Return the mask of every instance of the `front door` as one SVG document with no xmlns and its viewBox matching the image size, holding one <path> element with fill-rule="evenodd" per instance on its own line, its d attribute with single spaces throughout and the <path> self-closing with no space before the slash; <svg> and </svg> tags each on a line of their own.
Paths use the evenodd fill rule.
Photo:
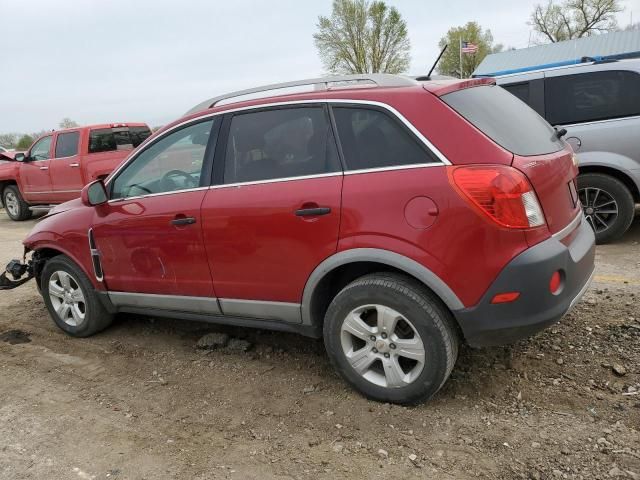
<svg viewBox="0 0 640 480">
<path fill-rule="evenodd" d="M 40 139 L 36 142 L 28 153 L 28 161 L 24 162 L 21 166 L 20 172 L 24 198 L 30 203 L 35 204 L 51 203 L 52 199 L 52 184 L 49 171 L 52 145 L 52 136 L 50 135 Z"/>
<path fill-rule="evenodd" d="M 80 196 L 80 192 L 84 184 L 80 159 L 78 152 L 80 137 L 80 131 L 73 131 L 57 134 L 54 149 L 55 154 L 50 163 L 50 174 L 56 202 L 62 202 L 76 198 Z"/>
<path fill-rule="evenodd" d="M 203 242 L 200 208 L 210 182 L 206 175 L 209 138 L 217 127 L 212 119 L 207 119 L 178 129 L 160 137 L 135 156 L 107 185 L 110 198 L 108 203 L 97 208 L 93 229 L 93 234 L 101 260 L 107 289 L 112 292 L 123 292 L 129 297 L 115 294 L 118 305 L 153 306 L 189 311 L 204 302 L 195 299 L 188 305 L 189 298 L 174 297 L 215 297 Z"/>
<path fill-rule="evenodd" d="M 208 191 L 202 207 L 204 238 L 216 291 L 224 314 L 299 321 L 299 306 L 306 281 L 316 266 L 336 251 L 340 224 L 341 193 L 343 176 L 325 105 L 270 109 L 237 113 L 225 119 L 226 140 L 216 157 L 214 181 L 219 184 Z"/>
</svg>

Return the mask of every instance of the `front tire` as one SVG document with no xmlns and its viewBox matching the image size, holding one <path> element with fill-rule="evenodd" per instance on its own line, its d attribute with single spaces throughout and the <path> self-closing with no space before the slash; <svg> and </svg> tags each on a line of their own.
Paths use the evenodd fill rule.
<svg viewBox="0 0 640 480">
<path fill-rule="evenodd" d="M 457 358 L 459 341 L 454 321 L 446 307 L 425 287 L 411 278 L 391 273 L 379 273 L 364 276 L 347 285 L 332 301 L 326 313 L 324 327 L 324 338 L 326 350 L 335 369 L 346 381 L 367 397 L 378 401 L 405 404 L 414 404 L 431 398 L 442 386 L 450 375 Z"/>
<path fill-rule="evenodd" d="M 29 205 L 25 202 L 18 188 L 14 185 L 9 185 L 4 189 L 2 201 L 8 216 L 15 221 L 22 221 L 30 219 L 32 217 L 32 213 L 29 209 Z"/>
<path fill-rule="evenodd" d="M 635 203 L 632 195 L 628 188 L 619 180 L 607 174 L 593 173 L 587 173 L 578 175 L 578 194 L 585 215 L 595 233 L 596 244 L 604 244 L 620 238 L 628 229 L 633 221 L 635 210 Z"/>
<path fill-rule="evenodd" d="M 64 255 L 59 255 L 47 261 L 43 269 L 40 283 L 42 296 L 51 317 L 59 328 L 69 335 L 76 337 L 88 337 L 105 329 L 111 324 L 113 316 L 108 313 L 101 303 L 93 287 L 84 272 L 68 257 Z"/>
</svg>

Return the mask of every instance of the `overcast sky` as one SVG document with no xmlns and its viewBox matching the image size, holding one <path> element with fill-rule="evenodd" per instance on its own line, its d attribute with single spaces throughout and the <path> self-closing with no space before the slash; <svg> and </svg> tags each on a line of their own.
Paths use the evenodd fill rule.
<svg viewBox="0 0 640 480">
<path fill-rule="evenodd" d="M 331 0 L 180 0 L 0 0 L 0 132 L 28 132 L 54 128 L 63 117 L 69 117 L 82 124 L 123 121 L 143 121 L 152 126 L 164 124 L 177 118 L 190 108 L 207 98 L 229 91 L 270 83 L 319 76 L 323 70 L 312 40 L 318 15 L 330 13 Z M 386 0 L 398 8 L 407 22 L 412 49 L 411 75 L 425 73 L 438 54 L 437 43 L 449 28 L 474 20 L 491 30 L 497 43 L 520 48 L 528 46 L 530 29 L 526 22 L 536 0 Z M 627 10 L 618 18 L 621 25 L 628 25 L 632 10 L 636 21 L 640 20 L 640 0 L 625 0 Z"/>
</svg>

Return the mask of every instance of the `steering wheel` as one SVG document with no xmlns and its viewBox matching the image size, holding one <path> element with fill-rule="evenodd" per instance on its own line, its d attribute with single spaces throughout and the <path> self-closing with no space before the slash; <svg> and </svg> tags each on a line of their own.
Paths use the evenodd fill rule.
<svg viewBox="0 0 640 480">
<path fill-rule="evenodd" d="M 160 185 L 163 191 L 169 191 L 174 190 L 177 186 L 175 182 L 173 181 L 173 177 L 183 177 L 185 180 L 185 188 L 189 188 L 198 186 L 198 181 L 190 174 L 186 172 L 179 170 L 172 170 L 163 175 L 160 181 Z"/>
</svg>

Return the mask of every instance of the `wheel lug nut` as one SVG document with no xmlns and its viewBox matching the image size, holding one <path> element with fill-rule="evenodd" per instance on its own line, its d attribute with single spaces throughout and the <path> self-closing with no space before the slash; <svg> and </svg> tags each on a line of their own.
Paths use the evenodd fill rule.
<svg viewBox="0 0 640 480">
<path fill-rule="evenodd" d="M 385 358 L 389 358 L 390 356 L 390 354 L 389 353 L 385 353 L 384 356 Z"/>
<path fill-rule="evenodd" d="M 372 350 L 373 353 L 378 353 L 377 347 L 376 349 L 375 346 Z"/>
<path fill-rule="evenodd" d="M 385 339 L 387 338 L 387 334 L 383 332 L 381 335 L 382 338 Z"/>
<path fill-rule="evenodd" d="M 397 346 L 393 343 L 391 343 L 390 346 L 391 349 L 395 349 L 396 347 Z"/>
<path fill-rule="evenodd" d="M 376 341 L 376 337 L 373 335 L 371 335 L 370 338 L 370 340 L 375 342 Z"/>
</svg>

